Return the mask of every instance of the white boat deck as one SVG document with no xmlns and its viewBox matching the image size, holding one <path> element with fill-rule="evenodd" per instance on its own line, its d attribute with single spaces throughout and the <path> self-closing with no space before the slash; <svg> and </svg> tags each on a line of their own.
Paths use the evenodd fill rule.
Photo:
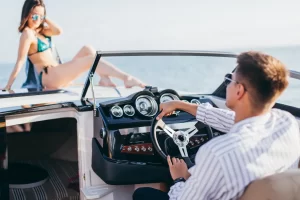
<svg viewBox="0 0 300 200">
<path fill-rule="evenodd" d="M 67 102 L 71 102 L 80 100 L 81 93 L 82 91 L 82 87 L 66 88 L 64 89 L 69 92 L 67 92 L 48 94 L 33 95 L 18 97 L 1 98 L 1 94 L 10 94 L 7 92 L 0 92 L 0 108 L 6 108 L 18 106 L 26 106 L 36 104 L 47 104 Z M 95 98 L 115 98 L 127 96 L 131 94 L 142 90 L 142 88 L 134 88 L 128 89 L 123 87 L 113 88 L 104 87 L 98 86 L 94 86 Z M 93 98 L 90 88 L 87 93 L 86 97 Z"/>
</svg>

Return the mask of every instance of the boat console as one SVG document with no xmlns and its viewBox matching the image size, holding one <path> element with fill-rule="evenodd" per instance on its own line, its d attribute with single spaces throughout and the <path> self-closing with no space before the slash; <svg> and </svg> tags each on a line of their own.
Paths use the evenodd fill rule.
<svg viewBox="0 0 300 200">
<path fill-rule="evenodd" d="M 192 95 L 180 96 L 175 90 L 169 89 L 158 91 L 157 88 L 148 87 L 143 91 L 138 92 L 125 98 L 103 102 L 99 106 L 97 110 L 98 114 L 95 121 L 95 135 L 92 146 L 93 150 L 92 167 L 96 174 L 104 181 L 109 184 L 130 184 L 160 182 L 168 182 L 171 180 L 168 167 L 163 157 L 158 153 L 160 148 L 164 155 L 169 155 L 177 157 L 181 156 L 179 149 L 172 138 L 169 137 L 168 130 L 160 127 L 153 131 L 153 122 L 159 112 L 159 104 L 171 100 L 180 100 L 198 104 L 207 102 L 213 104 L 209 99 L 203 97 Z M 177 132 L 179 131 L 196 130 L 190 138 L 186 146 L 188 154 L 192 163 L 199 147 L 215 136 L 223 134 L 202 123 L 198 122 L 191 114 L 178 110 L 173 114 L 162 119 L 169 128 Z M 152 133 L 155 132 L 155 137 Z"/>
</svg>

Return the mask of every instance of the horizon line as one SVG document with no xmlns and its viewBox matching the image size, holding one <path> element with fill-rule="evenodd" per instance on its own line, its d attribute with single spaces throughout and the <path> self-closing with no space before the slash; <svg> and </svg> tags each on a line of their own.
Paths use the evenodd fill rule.
<svg viewBox="0 0 300 200">
<path fill-rule="evenodd" d="M 210 51 L 214 52 L 214 51 L 218 52 L 221 51 L 225 51 L 229 53 L 238 53 L 237 51 L 247 48 L 248 49 L 258 49 L 256 48 L 265 49 L 283 48 L 295 48 L 300 47 L 300 44 L 280 44 L 282 45 L 278 45 L 258 46 L 253 46 L 251 47 L 247 46 L 241 47 L 223 48 L 208 48 L 204 50 L 203 49 L 200 51 Z M 0 59 L 0 64 L 12 64 L 15 62 L 13 61 L 1 61 Z M 156 50 L 160 50 L 171 51 L 176 50 L 174 49 L 154 49 Z M 150 51 L 152 49 L 134 49 L 135 50 L 139 50 L 144 51 L 148 50 Z M 196 49 L 175 49 L 177 50 L 190 50 L 195 51 Z M 128 49 L 126 50 L 122 50 L 123 51 L 132 51 L 133 49 Z M 64 60 L 70 60 L 72 59 L 68 59 L 64 58 Z M 107 51 L 105 50 L 98 50 L 101 51 Z M 116 50 L 116 51 L 120 51 L 120 50 Z M 111 49 L 110 51 L 112 51 Z"/>
</svg>

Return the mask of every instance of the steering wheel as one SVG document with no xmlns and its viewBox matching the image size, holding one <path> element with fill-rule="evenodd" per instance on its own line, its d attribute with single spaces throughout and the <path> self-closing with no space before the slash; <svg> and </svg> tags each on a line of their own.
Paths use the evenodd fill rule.
<svg viewBox="0 0 300 200">
<path fill-rule="evenodd" d="M 155 118 L 162 112 L 159 112 L 154 118 L 152 122 L 150 133 L 150 136 L 154 147 L 157 152 L 162 158 L 165 161 L 167 161 L 167 156 L 162 150 L 159 144 L 157 137 L 157 128 L 160 127 L 169 137 L 173 139 L 174 143 L 176 144 L 178 148 L 182 158 L 186 163 L 188 167 L 189 168 L 195 165 L 191 160 L 188 154 L 187 148 L 188 142 L 189 144 L 189 139 L 199 131 L 200 123 L 202 128 L 203 128 L 203 123 L 199 122 L 196 122 L 192 127 L 185 131 L 180 130 L 176 131 L 171 128 L 167 125 L 165 123 L 162 119 L 158 120 Z M 213 136 L 212 130 L 208 125 L 204 125 L 208 127 L 208 128 L 209 133 L 208 136 L 209 141 Z"/>
</svg>

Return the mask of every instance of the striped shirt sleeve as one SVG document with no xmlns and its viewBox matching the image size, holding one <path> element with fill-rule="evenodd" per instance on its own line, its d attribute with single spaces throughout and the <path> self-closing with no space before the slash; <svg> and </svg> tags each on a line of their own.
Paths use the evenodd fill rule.
<svg viewBox="0 0 300 200">
<path fill-rule="evenodd" d="M 203 146 L 199 150 L 196 157 L 196 165 L 189 169 L 191 175 L 186 182 L 181 182 L 177 183 L 171 187 L 168 194 L 171 200 L 196 200 L 200 199 L 203 200 L 218 199 L 222 194 L 226 188 L 223 172 L 220 164 L 216 156 L 209 150 Z"/>
<path fill-rule="evenodd" d="M 198 106 L 196 116 L 197 120 L 210 126 L 218 130 L 226 133 L 230 131 L 231 127 L 234 125 L 235 113 L 235 112 L 228 110 L 213 107 L 211 104 L 207 103 L 203 103 Z"/>
</svg>

